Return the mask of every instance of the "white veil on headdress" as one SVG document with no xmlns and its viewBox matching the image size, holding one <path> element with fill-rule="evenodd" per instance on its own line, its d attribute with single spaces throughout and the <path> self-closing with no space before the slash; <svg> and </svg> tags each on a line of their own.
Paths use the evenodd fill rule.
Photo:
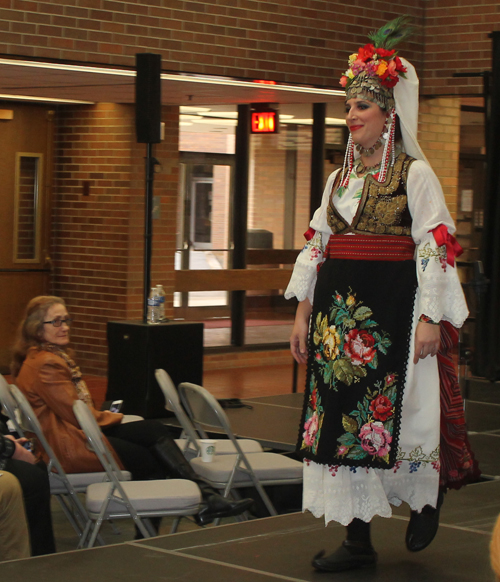
<svg viewBox="0 0 500 582">
<path fill-rule="evenodd" d="M 406 60 L 402 58 L 400 58 L 407 70 L 405 77 L 400 76 L 399 80 L 393 89 L 395 102 L 395 111 L 399 118 L 404 150 L 409 155 L 415 158 L 423 161 L 430 165 L 417 140 L 418 126 L 419 98 L 419 81 L 414 66 Z"/>
</svg>

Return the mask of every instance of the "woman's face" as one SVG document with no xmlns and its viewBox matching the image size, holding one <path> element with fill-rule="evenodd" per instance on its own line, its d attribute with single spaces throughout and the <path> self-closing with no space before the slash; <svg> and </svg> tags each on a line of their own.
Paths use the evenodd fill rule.
<svg viewBox="0 0 500 582">
<path fill-rule="evenodd" d="M 346 103 L 346 122 L 351 134 L 354 143 L 360 145 L 365 148 L 371 148 L 377 141 L 382 133 L 388 114 L 384 111 L 376 104 L 370 101 L 360 98 L 351 98 Z"/>
<path fill-rule="evenodd" d="M 55 326 L 51 323 L 43 323 L 43 334 L 42 338 L 44 342 L 51 343 L 62 347 L 67 345 L 70 341 L 69 334 L 70 329 L 68 323 L 64 322 L 59 326 Z M 53 304 L 47 311 L 43 322 L 66 320 L 70 317 L 64 305 L 60 304 Z"/>
</svg>

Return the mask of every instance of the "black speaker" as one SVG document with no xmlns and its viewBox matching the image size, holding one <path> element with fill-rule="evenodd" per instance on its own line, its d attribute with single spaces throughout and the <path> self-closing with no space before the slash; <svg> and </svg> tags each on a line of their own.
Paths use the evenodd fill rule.
<svg viewBox="0 0 500 582">
<path fill-rule="evenodd" d="M 136 135 L 138 143 L 159 143 L 161 140 L 161 55 L 149 53 L 138 53 L 136 56 L 136 79 L 135 90 L 136 118 Z"/>
<path fill-rule="evenodd" d="M 169 415 L 165 409 L 165 401 L 154 374 L 156 369 L 163 368 L 171 377 L 176 386 L 182 382 L 189 382 L 201 385 L 203 380 L 203 323 L 176 322 L 154 325 L 138 322 L 116 321 L 107 324 L 108 347 L 108 385 L 106 400 L 124 400 L 122 411 L 127 414 L 135 414 L 148 418 L 159 418 Z"/>
</svg>

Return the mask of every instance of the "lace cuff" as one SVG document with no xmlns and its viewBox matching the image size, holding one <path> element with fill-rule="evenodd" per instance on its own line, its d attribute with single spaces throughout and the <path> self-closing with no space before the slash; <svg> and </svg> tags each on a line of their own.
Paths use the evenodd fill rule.
<svg viewBox="0 0 500 582">
<path fill-rule="evenodd" d="M 323 255 L 324 247 L 321 232 L 315 231 L 314 235 L 308 241 L 297 258 L 289 284 L 285 292 L 285 298 L 289 299 L 295 296 L 299 302 L 308 298 L 311 304 L 313 303 L 314 290 L 317 278 L 317 272 L 319 267 L 323 261 Z"/>
<path fill-rule="evenodd" d="M 461 284 L 459 280 L 456 268 L 447 263 L 447 256 L 446 245 L 438 246 L 430 233 L 417 247 L 417 274 L 419 286 L 419 298 L 418 313 L 426 315 L 435 322 L 447 320 L 456 327 L 461 327 L 468 315 L 468 311 Z"/>
</svg>

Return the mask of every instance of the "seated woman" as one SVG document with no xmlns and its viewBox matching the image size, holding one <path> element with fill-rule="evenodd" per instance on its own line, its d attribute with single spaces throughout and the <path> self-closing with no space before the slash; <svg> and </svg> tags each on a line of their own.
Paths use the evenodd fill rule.
<svg viewBox="0 0 500 582">
<path fill-rule="evenodd" d="M 215 518 L 238 515 L 248 509 L 254 502 L 250 499 L 231 501 L 222 497 L 196 474 L 171 437 L 167 427 L 156 420 L 144 420 L 122 424 L 123 414 L 106 411 L 98 411 L 94 408 L 91 396 L 78 368 L 67 350 L 71 320 L 63 300 L 53 296 L 39 296 L 30 301 L 18 333 L 11 370 L 18 386 L 26 396 L 38 418 L 49 442 L 66 472 L 95 472 L 103 470 L 97 457 L 87 446 L 86 438 L 73 412 L 73 402 L 79 398 L 88 405 L 105 436 L 120 465 L 132 473 L 133 479 L 140 480 L 167 478 L 178 478 L 192 480 L 199 485 L 205 505 L 196 517 L 198 524 L 203 525 L 212 522 Z M 41 451 L 44 460 L 48 460 L 45 452 Z"/>
</svg>

